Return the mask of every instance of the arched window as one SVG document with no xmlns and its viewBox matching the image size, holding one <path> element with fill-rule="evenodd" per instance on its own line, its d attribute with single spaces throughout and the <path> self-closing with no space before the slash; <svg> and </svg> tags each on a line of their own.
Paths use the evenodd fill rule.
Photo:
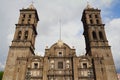
<svg viewBox="0 0 120 80">
<path fill-rule="evenodd" d="M 92 18 L 90 21 L 90 24 L 93 24 Z"/>
<path fill-rule="evenodd" d="M 96 20 L 96 24 L 99 24 L 99 20 Z"/>
<path fill-rule="evenodd" d="M 31 14 L 29 14 L 29 18 L 31 18 Z"/>
<path fill-rule="evenodd" d="M 28 19 L 28 24 L 30 24 L 30 19 Z"/>
<path fill-rule="evenodd" d="M 23 14 L 23 18 L 25 18 L 25 14 Z"/>
<path fill-rule="evenodd" d="M 22 19 L 21 22 L 22 25 L 24 23 L 24 19 Z"/>
<path fill-rule="evenodd" d="M 34 63 L 34 68 L 37 69 L 38 67 L 38 63 Z"/>
<path fill-rule="evenodd" d="M 93 35 L 93 39 L 95 39 L 96 41 L 97 37 L 96 34 L 93 30 L 92 35 Z"/>
<path fill-rule="evenodd" d="M 100 39 L 103 40 L 104 38 L 102 32 L 100 30 L 99 35 Z"/>
<path fill-rule="evenodd" d="M 28 31 L 25 31 L 24 39 L 27 40 L 28 38 Z"/>
<path fill-rule="evenodd" d="M 17 39 L 20 40 L 21 39 L 22 33 L 20 30 L 18 33 L 18 35 Z"/>
<path fill-rule="evenodd" d="M 92 18 L 92 15 L 90 13 L 89 18 Z"/>
<path fill-rule="evenodd" d="M 59 52 L 58 55 L 61 56 L 62 56 L 62 52 Z"/>
<path fill-rule="evenodd" d="M 95 18 L 98 18 L 98 15 L 96 13 Z"/>
<path fill-rule="evenodd" d="M 58 62 L 58 69 L 63 69 L 63 62 Z"/>
<path fill-rule="evenodd" d="M 83 63 L 83 68 L 87 68 L 87 63 Z"/>
</svg>

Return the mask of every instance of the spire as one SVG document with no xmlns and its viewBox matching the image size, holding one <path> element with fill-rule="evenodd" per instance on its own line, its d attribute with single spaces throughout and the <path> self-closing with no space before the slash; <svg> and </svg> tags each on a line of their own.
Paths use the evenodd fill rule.
<svg viewBox="0 0 120 80">
<path fill-rule="evenodd" d="M 60 36 L 59 34 L 59 40 L 61 40 L 61 18 L 59 21 L 60 27 L 60 32 L 59 30 L 60 34 L 59 32 Z"/>
<path fill-rule="evenodd" d="M 61 39 L 61 18 L 59 21 L 59 26 L 60 24 L 59 29 L 59 39 L 57 43 L 57 44 L 60 48 L 61 46 L 62 48 L 63 42 Z"/>
</svg>

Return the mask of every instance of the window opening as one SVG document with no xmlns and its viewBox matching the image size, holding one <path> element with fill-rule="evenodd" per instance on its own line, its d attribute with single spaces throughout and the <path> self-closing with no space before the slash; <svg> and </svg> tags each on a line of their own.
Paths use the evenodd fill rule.
<svg viewBox="0 0 120 80">
<path fill-rule="evenodd" d="M 93 35 L 93 39 L 97 39 L 96 33 L 93 31 L 92 34 Z"/>
<path fill-rule="evenodd" d="M 62 56 L 62 52 L 59 52 L 59 56 Z"/>
<path fill-rule="evenodd" d="M 58 62 L 58 69 L 63 69 L 63 62 Z"/>
<path fill-rule="evenodd" d="M 16 39 L 20 40 L 21 38 L 22 32 L 20 30 L 18 33 L 18 38 Z"/>
<path fill-rule="evenodd" d="M 92 15 L 90 13 L 89 18 L 92 18 Z"/>
<path fill-rule="evenodd" d="M 104 39 L 103 36 L 102 32 L 100 30 L 99 35 L 100 39 L 103 40 Z"/>
<path fill-rule="evenodd" d="M 96 24 L 99 24 L 99 20 L 96 20 Z"/>
<path fill-rule="evenodd" d="M 83 68 L 87 68 L 87 63 L 83 63 Z"/>
<path fill-rule="evenodd" d="M 93 24 L 92 18 L 90 21 L 90 24 Z"/>
<path fill-rule="evenodd" d="M 30 19 L 28 19 L 28 24 L 30 24 Z"/>
<path fill-rule="evenodd" d="M 37 69 L 38 67 L 38 63 L 34 63 L 34 68 Z"/>
<path fill-rule="evenodd" d="M 31 14 L 30 13 L 29 18 L 31 18 Z"/>
<path fill-rule="evenodd" d="M 28 36 L 28 31 L 25 31 L 25 35 L 24 39 L 27 40 Z"/>
<path fill-rule="evenodd" d="M 25 18 L 25 14 L 23 14 L 23 18 Z"/>
<path fill-rule="evenodd" d="M 22 19 L 21 23 L 23 24 L 24 23 L 24 19 Z"/>
<path fill-rule="evenodd" d="M 98 18 L 98 15 L 95 15 L 95 18 Z"/>
</svg>

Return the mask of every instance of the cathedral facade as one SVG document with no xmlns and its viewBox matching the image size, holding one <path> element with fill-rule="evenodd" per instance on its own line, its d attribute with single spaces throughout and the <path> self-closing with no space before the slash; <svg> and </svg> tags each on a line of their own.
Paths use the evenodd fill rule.
<svg viewBox="0 0 120 80">
<path fill-rule="evenodd" d="M 85 38 L 86 48 L 86 54 L 82 56 L 77 56 L 75 50 L 74 46 L 72 48 L 65 43 L 60 40 L 51 46 L 50 48 L 46 47 L 44 56 L 39 56 L 34 54 L 35 46 L 35 39 L 37 35 L 37 24 L 39 20 L 39 18 L 36 10 L 32 4 L 28 8 L 20 10 L 20 15 L 17 25 L 16 23 L 16 28 L 13 40 L 11 45 L 9 49 L 8 55 L 4 72 L 3 79 L 1 80 L 118 80 L 114 63 L 110 46 L 109 46 L 107 38 L 105 32 L 104 25 L 102 22 L 100 12 L 102 10 L 92 8 L 88 4 L 87 6 L 84 10 L 83 12 L 81 21 L 83 22 L 83 26 L 84 30 L 83 34 Z"/>
</svg>

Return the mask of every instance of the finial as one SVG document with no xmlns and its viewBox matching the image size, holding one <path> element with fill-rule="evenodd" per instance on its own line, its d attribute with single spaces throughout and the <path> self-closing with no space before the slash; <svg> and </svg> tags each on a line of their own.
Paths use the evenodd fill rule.
<svg viewBox="0 0 120 80">
<path fill-rule="evenodd" d="M 86 9 L 88 9 L 93 8 L 89 5 L 91 4 L 87 1 L 87 4 Z"/>
<path fill-rule="evenodd" d="M 62 47 L 63 43 L 63 41 L 61 39 L 61 19 L 59 19 L 59 39 L 57 43 L 59 47 Z"/>
<path fill-rule="evenodd" d="M 32 4 L 34 4 L 33 0 L 32 0 L 31 5 L 27 8 L 30 9 L 35 9 L 34 5 Z"/>
<path fill-rule="evenodd" d="M 48 49 L 48 46 L 46 46 L 46 49 Z"/>
</svg>

